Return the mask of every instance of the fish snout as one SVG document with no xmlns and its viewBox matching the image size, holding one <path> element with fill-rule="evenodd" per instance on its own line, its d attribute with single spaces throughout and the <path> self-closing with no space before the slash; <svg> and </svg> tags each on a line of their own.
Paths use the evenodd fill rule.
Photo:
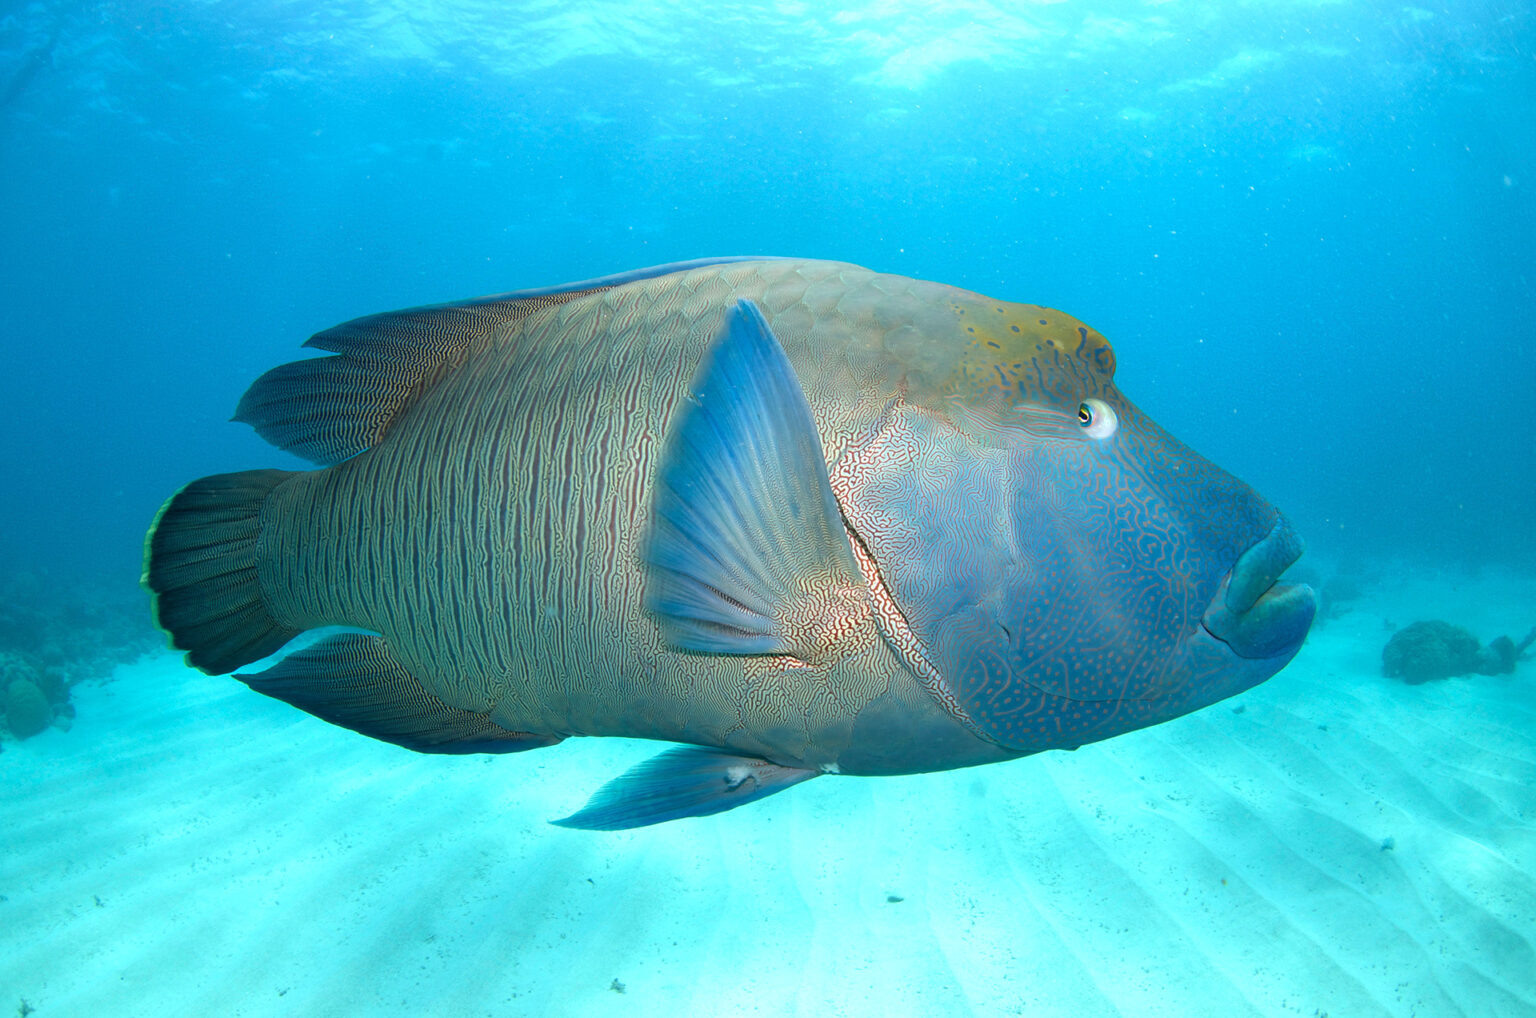
<svg viewBox="0 0 1536 1018">
<path fill-rule="evenodd" d="M 1304 544 L 1287 521 L 1281 518 L 1266 536 L 1243 552 L 1224 578 L 1201 621 L 1204 629 L 1240 657 L 1247 659 L 1290 658 L 1300 647 L 1316 614 L 1316 595 L 1308 585 L 1279 583 L 1280 575 L 1303 554 Z"/>
</svg>

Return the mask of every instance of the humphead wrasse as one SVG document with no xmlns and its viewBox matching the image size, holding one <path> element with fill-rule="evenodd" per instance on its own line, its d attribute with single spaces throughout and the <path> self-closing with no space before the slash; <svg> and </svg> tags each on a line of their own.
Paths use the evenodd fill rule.
<svg viewBox="0 0 1536 1018">
<path fill-rule="evenodd" d="M 1279 671 L 1298 650 L 1315 614 L 1312 590 L 1278 581 L 1302 549 L 1288 522 L 1258 494 L 1163 431 L 1114 388 L 1115 356 L 1103 336 L 1061 312 L 828 261 L 728 258 L 676 264 L 573 284 L 360 318 L 315 335 L 307 345 L 332 353 L 270 370 L 242 398 L 236 416 L 278 446 L 323 465 L 314 471 L 252 470 L 195 480 L 164 504 L 147 538 L 145 578 L 158 622 L 195 668 L 222 674 L 258 661 L 312 627 L 346 626 L 242 681 L 332 723 L 423 753 L 517 753 L 574 736 L 626 736 L 682 743 L 610 782 L 562 825 L 610 830 L 723 811 L 819 774 L 889 775 L 963 767 L 1073 747 L 1171 719 L 1247 689 Z"/>
</svg>

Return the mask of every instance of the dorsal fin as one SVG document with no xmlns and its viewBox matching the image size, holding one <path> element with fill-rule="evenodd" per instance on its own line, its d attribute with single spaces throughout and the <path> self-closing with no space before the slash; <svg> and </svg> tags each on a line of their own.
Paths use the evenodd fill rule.
<svg viewBox="0 0 1536 1018">
<path fill-rule="evenodd" d="M 759 259 L 747 257 L 726 257 L 674 263 L 552 287 L 515 291 L 454 303 L 413 308 L 354 319 L 312 336 L 304 346 L 335 354 L 281 365 L 260 376 L 241 398 L 233 419 L 252 425 L 263 438 L 280 448 L 325 466 L 339 462 L 374 446 L 400 412 L 441 377 L 461 364 L 474 342 L 541 309 L 618 286 L 706 266 Z"/>
<path fill-rule="evenodd" d="M 580 296 L 581 290 L 535 298 L 403 310 L 358 318 L 314 335 L 305 345 L 337 354 L 288 363 L 268 371 L 255 381 L 240 400 L 233 419 L 252 425 L 263 438 L 280 448 L 325 466 L 339 462 L 374 446 L 403 408 L 446 372 L 461 364 L 473 342 L 539 309 Z"/>
</svg>

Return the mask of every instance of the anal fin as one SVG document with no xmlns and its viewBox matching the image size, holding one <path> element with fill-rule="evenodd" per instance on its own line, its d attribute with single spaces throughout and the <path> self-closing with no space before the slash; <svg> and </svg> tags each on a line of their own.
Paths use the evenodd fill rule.
<svg viewBox="0 0 1536 1018">
<path fill-rule="evenodd" d="M 818 775 L 819 771 L 783 766 L 758 758 L 705 747 L 685 746 L 672 749 L 637 765 L 601 787 L 579 812 L 551 823 L 564 827 L 589 830 L 621 830 L 651 825 L 685 817 L 711 815 L 760 799 Z"/>
<path fill-rule="evenodd" d="M 488 714 L 454 708 L 432 693 L 394 657 L 382 636 L 344 632 L 324 639 L 314 645 L 293 653 L 263 672 L 235 676 L 256 691 L 285 702 L 333 724 L 418 752 L 449 754 L 518 752 L 561 742 L 561 737 L 508 730 L 490 721 Z"/>
</svg>

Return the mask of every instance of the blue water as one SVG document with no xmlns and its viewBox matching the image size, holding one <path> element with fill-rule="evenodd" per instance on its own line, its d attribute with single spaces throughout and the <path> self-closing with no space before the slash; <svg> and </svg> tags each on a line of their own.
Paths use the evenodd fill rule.
<svg viewBox="0 0 1536 1018">
<path fill-rule="evenodd" d="M 1536 546 L 1536 6 L 1525 0 L 1414 5 L 1356 0 L 992 3 L 985 0 L 864 0 L 860 3 L 512 2 L 0 2 L 0 670 L 19 653 L 59 688 L 81 682 L 77 726 L 4 745 L 1 811 L 19 864 L 0 879 L 10 966 L 0 963 L 0 1008 L 119 1013 L 596 1013 L 594 1000 L 651 1013 L 1002 1013 L 998 1000 L 1029 1014 L 1528 1014 L 1532 997 L 1531 672 L 1409 687 L 1375 675 L 1387 631 L 1416 617 L 1446 615 L 1491 636 L 1525 631 Z M 642 755 L 610 740 L 487 763 L 414 756 L 328 727 L 237 686 L 163 661 L 134 681 L 98 682 L 149 633 L 148 597 L 137 589 L 143 534 L 164 498 L 193 477 L 256 466 L 306 467 L 228 419 L 245 387 L 319 330 L 364 314 L 713 255 L 761 253 L 837 259 L 1066 310 L 1110 337 L 1126 397 L 1290 515 L 1326 575 L 1372 577 L 1370 609 L 1320 623 L 1298 663 L 1251 695 L 1137 737 L 1000 767 L 910 779 L 823 781 L 701 826 L 664 825 L 636 842 L 574 838 L 543 825 Z M 1470 594 L 1440 578 L 1484 573 Z M 902 996 L 908 973 L 936 996 Z"/>
<path fill-rule="evenodd" d="M 1119 351 L 1121 389 L 1173 431 L 1290 513 L 1316 550 L 1534 564 L 1536 360 L 1536 13 L 1525 3 L 1069 3 L 1009 9 L 982 3 L 711 5 L 707 13 L 668 3 L 188 4 L 115 3 L 16 5 L 0 18 L 0 328 L 8 355 L 0 390 L 0 567 L 133 574 L 144 528 L 167 493 L 199 474 L 262 464 L 297 466 L 227 419 L 244 386 L 314 331 L 359 314 L 720 253 L 772 253 L 840 259 L 1065 309 L 1105 332 Z"/>
</svg>

